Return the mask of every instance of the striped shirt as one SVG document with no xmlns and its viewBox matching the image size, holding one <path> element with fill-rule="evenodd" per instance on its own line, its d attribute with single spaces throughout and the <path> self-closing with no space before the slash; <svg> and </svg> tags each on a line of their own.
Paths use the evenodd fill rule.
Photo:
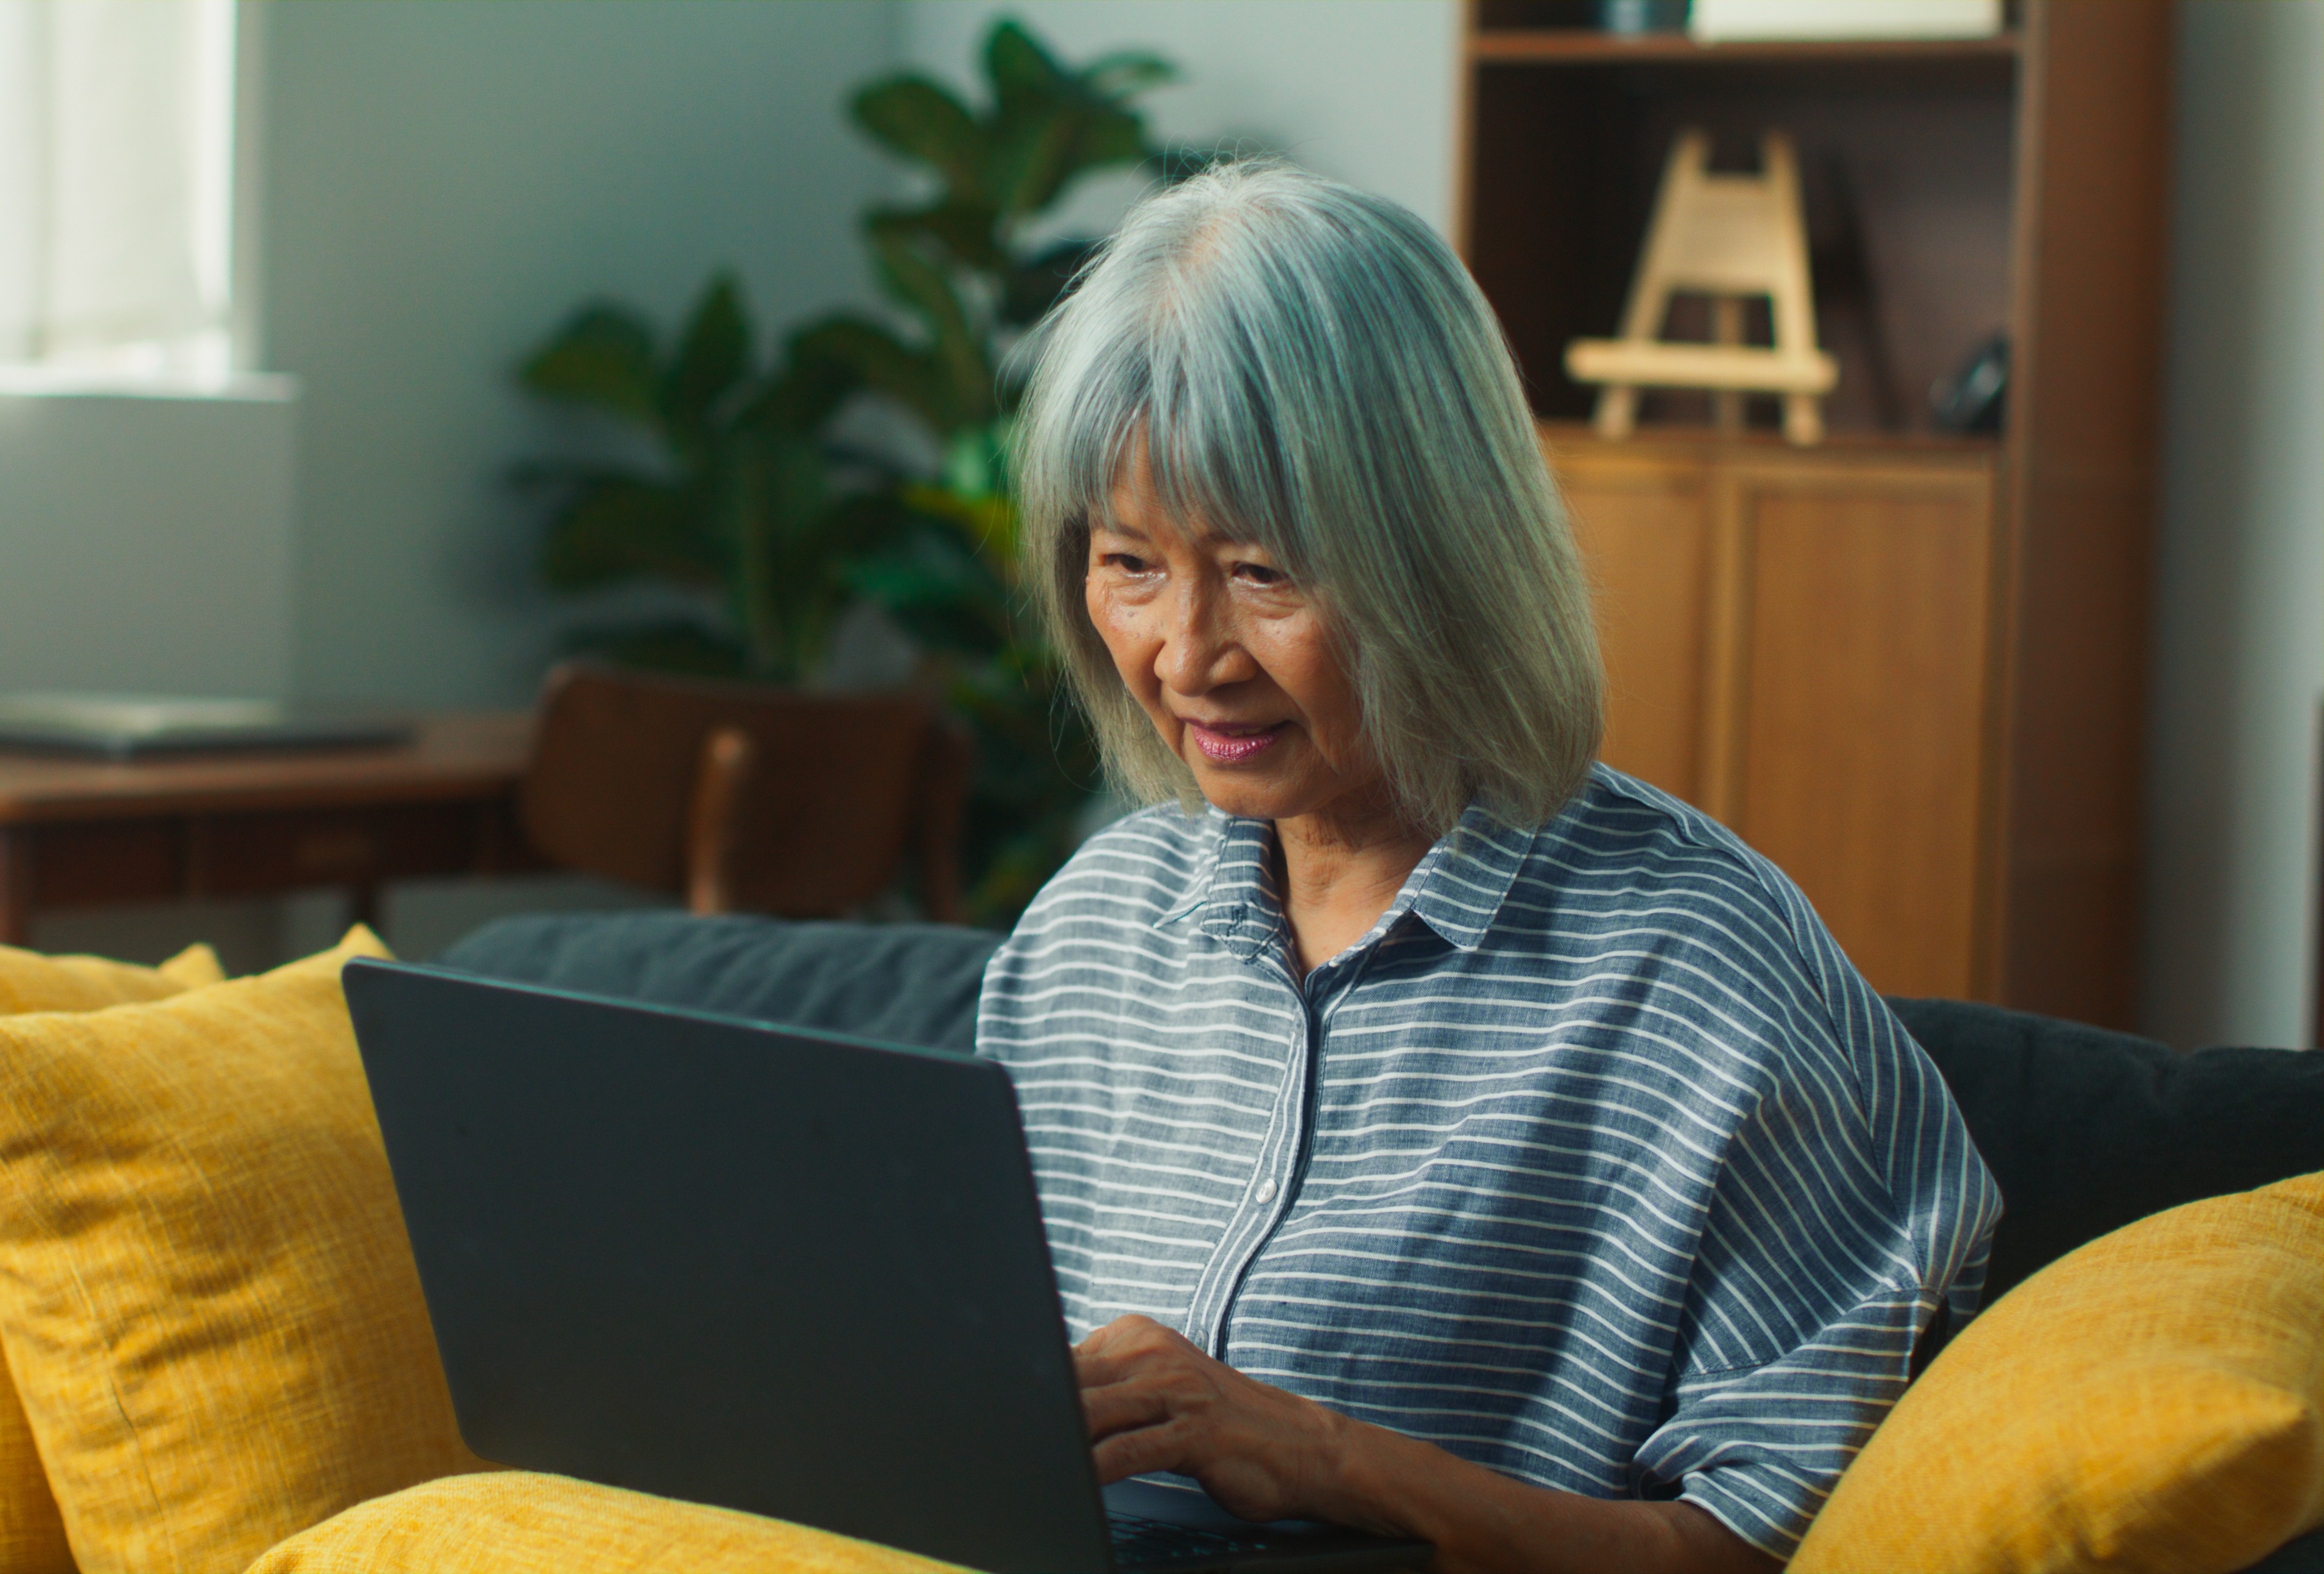
<svg viewBox="0 0 2324 1574">
<path fill-rule="evenodd" d="M 1018 1093 L 1068 1325 L 1075 1340 L 1125 1312 L 1150 1315 L 1244 1373 L 1534 1484 L 1599 1496 L 1684 1497 L 1764 1551 L 1786 1557 L 1844 1467 L 1905 1385 L 1910 1350 L 1941 1300 L 1972 1312 L 2000 1200 L 1936 1071 L 1848 962 L 1794 886 L 1722 827 L 1656 790 L 1601 767 L 1554 822 L 1517 830 L 1475 807 L 1425 855 L 1366 937 L 1301 980 L 1289 964 L 1267 823 L 1159 808 L 1132 815 L 1094 837 L 1042 893 L 986 970 L 978 1051 L 1008 1067 Z"/>
</svg>

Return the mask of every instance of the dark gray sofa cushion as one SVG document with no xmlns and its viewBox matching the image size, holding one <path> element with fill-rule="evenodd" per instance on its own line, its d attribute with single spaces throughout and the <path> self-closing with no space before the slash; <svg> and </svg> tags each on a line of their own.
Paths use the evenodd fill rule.
<svg viewBox="0 0 2324 1574">
<path fill-rule="evenodd" d="M 965 1051 L 973 1049 L 975 1009 L 983 965 L 1002 936 L 985 931 L 935 925 L 880 925 L 649 912 L 521 916 L 493 922 L 463 939 L 437 959 L 442 966 L 578 991 L 835 1030 L 892 1043 Z"/>
<path fill-rule="evenodd" d="M 1985 1298 L 1988 1302 L 2056 1257 L 2142 1217 L 2200 1198 L 2235 1192 L 2324 1167 L 2324 1054 L 2272 1049 L 2214 1048 L 2181 1054 L 2157 1042 L 2043 1017 L 1960 1001 L 1898 999 L 1888 1002 L 1942 1072 L 2005 1198 Z"/>
<path fill-rule="evenodd" d="M 2255 1049 L 2212 1049 L 2182 1055 L 2154 1041 L 1994 1007 L 1950 1000 L 1896 999 L 1889 1002 L 1942 1072 L 2002 1189 L 2007 1211 L 1997 1235 L 1987 1302 L 2063 1253 L 2151 1212 L 2324 1167 L 2324 1054 Z M 447 966 L 573 990 L 840 1030 L 888 1041 L 963 1050 L 973 1047 L 974 1008 L 982 968 L 1001 935 L 944 925 L 874 925 L 656 912 L 526 916 L 495 922 L 461 941 L 439 960 Z"/>
</svg>

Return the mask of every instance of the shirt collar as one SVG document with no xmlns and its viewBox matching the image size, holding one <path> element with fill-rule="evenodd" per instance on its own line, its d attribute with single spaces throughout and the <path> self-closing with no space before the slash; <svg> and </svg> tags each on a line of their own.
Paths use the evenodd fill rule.
<svg viewBox="0 0 2324 1574">
<path fill-rule="evenodd" d="M 1475 951 L 1489 933 L 1534 839 L 1531 833 L 1508 826 L 1481 805 L 1472 803 L 1454 827 L 1434 843 L 1416 868 L 1383 919 L 1391 924 L 1406 910 L 1459 952 Z"/>
<path fill-rule="evenodd" d="M 1213 814 L 1219 829 L 1207 868 L 1189 882 L 1186 897 L 1157 921 L 1157 926 L 1193 918 L 1196 927 L 1247 962 L 1274 940 L 1281 927 L 1280 904 L 1272 872 L 1273 828 L 1270 822 Z"/>
<path fill-rule="evenodd" d="M 1474 951 L 1487 936 L 1533 842 L 1531 833 L 1508 826 L 1480 805 L 1472 804 L 1454 827 L 1431 846 L 1364 943 L 1372 943 L 1408 913 L 1459 951 Z M 1269 822 L 1222 815 L 1208 867 L 1189 882 L 1185 897 L 1157 921 L 1157 927 L 1193 918 L 1200 929 L 1246 961 L 1276 940 L 1283 923 L 1272 871 L 1273 828 Z"/>
</svg>

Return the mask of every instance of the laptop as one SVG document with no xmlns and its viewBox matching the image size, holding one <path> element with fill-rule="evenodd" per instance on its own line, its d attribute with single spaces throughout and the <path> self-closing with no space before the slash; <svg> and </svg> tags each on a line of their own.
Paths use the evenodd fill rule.
<svg viewBox="0 0 2324 1574">
<path fill-rule="evenodd" d="M 968 1056 L 521 985 L 427 967 L 358 960 L 343 975 L 356 1035 L 461 1431 L 471 1450 L 491 1461 L 779 1517 L 989 1570 L 1411 1569 L 1426 1562 L 1430 1547 L 1302 1521 L 1258 1525 L 1234 1518 L 1182 1477 L 1098 1485 L 1013 1091 L 1002 1067 Z"/>
</svg>

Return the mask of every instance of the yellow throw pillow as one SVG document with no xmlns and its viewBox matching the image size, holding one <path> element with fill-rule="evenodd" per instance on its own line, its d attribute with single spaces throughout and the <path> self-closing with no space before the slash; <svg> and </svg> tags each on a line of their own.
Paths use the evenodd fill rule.
<svg viewBox="0 0 2324 1574">
<path fill-rule="evenodd" d="M 0 1574 L 71 1574 L 75 1568 L 62 1521 L 14 1382 L 0 1364 Z"/>
<path fill-rule="evenodd" d="M 933 1574 L 955 1568 L 921 1556 L 769 1518 L 536 1473 L 508 1472 L 438 1480 L 356 1506 L 275 1547 L 251 1567 L 248 1574 L 375 1574 L 379 1570 L 425 1569 L 436 1574 L 605 1574 L 682 1569 L 699 1574 Z"/>
<path fill-rule="evenodd" d="M 1934 1571 L 2240 1569 L 2324 1520 L 2324 1173 L 2155 1214 L 2082 1247 L 2025 1281 L 1971 1323 L 1907 1393 L 1840 1481 L 1791 1563 L 1795 1574 Z"/>
<path fill-rule="evenodd" d="M 224 972 L 215 952 L 208 944 L 197 944 L 153 969 L 88 956 L 51 956 L 14 947 L 0 946 L 0 1016 L 42 1011 L 88 1011 L 123 1004 L 148 1002 L 224 980 Z"/>
<path fill-rule="evenodd" d="M 81 1569 L 237 1570 L 277 1542 L 364 1499 L 482 1464 L 462 1449 L 348 1019 L 338 973 L 350 957 L 385 953 L 361 927 L 333 951 L 265 974 L 106 1011 L 0 1017 L 0 1334 Z"/>
<path fill-rule="evenodd" d="M 93 1010 L 118 1004 L 150 1001 L 224 980 L 224 971 L 213 949 L 198 943 L 153 970 L 87 956 L 52 957 L 27 950 L 0 945 L 0 1016 L 38 1011 Z M 69 1574 L 74 1566 L 60 1514 L 12 1377 L 0 1369 L 0 1574 Z"/>
</svg>

